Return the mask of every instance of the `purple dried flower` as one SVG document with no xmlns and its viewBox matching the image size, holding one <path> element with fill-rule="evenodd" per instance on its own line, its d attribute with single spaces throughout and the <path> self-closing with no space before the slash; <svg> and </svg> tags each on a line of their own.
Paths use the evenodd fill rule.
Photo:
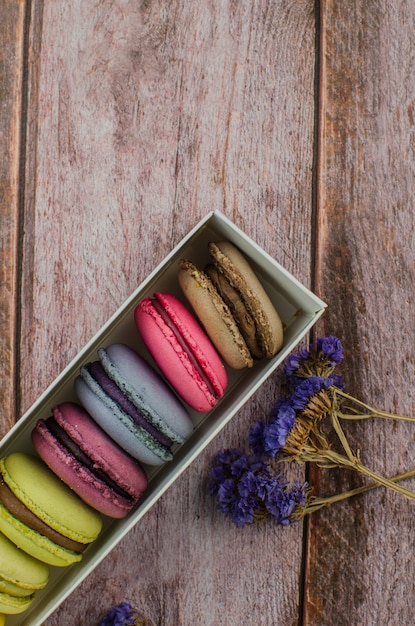
<svg viewBox="0 0 415 626">
<path fill-rule="evenodd" d="M 290 517 L 298 503 L 303 502 L 299 488 L 288 489 L 287 484 L 280 476 L 272 476 L 268 466 L 254 457 L 233 449 L 220 452 L 216 455 L 212 469 L 209 474 L 210 491 L 212 495 L 216 495 L 218 510 L 229 515 L 236 526 L 240 528 L 264 516 L 272 516 L 278 524 L 286 525 L 292 521 Z M 239 472 L 234 472 L 237 465 Z"/>
<path fill-rule="evenodd" d="M 338 375 L 338 374 L 332 373 L 330 376 L 331 381 L 332 379 L 332 386 L 334 386 L 338 388 L 339 389 L 343 389 L 345 385 L 344 383 L 344 379 L 342 375 Z"/>
<path fill-rule="evenodd" d="M 284 364 L 284 371 L 287 377 L 295 376 L 297 372 L 303 364 L 310 356 L 310 352 L 306 349 L 302 349 L 295 353 L 291 353 L 287 358 Z"/>
<path fill-rule="evenodd" d="M 287 436 L 295 422 L 296 413 L 292 406 L 291 399 L 278 401 L 274 407 L 269 423 L 260 420 L 252 426 L 249 436 L 249 441 L 254 453 L 260 458 L 265 457 L 274 457 L 277 453 L 285 444 Z"/>
<path fill-rule="evenodd" d="M 128 602 L 123 602 L 116 606 L 110 608 L 106 615 L 104 617 L 99 623 L 99 626 L 134 626 L 136 623 L 137 613 Z"/>
<path fill-rule="evenodd" d="M 273 481 L 268 492 L 265 502 L 266 509 L 274 518 L 277 524 L 286 526 L 294 522 L 293 515 L 298 506 L 302 506 L 306 505 L 308 484 L 304 483 L 301 487 L 300 483 L 295 483 L 291 488 L 276 481 Z"/>
<path fill-rule="evenodd" d="M 291 399 L 282 401 L 277 404 L 270 422 L 264 430 L 264 449 L 267 455 L 274 457 L 281 448 L 285 445 L 288 434 L 292 429 L 295 423 L 296 413 L 292 404 Z"/>
<path fill-rule="evenodd" d="M 302 412 L 306 410 L 310 413 L 311 405 L 314 412 L 315 419 L 319 419 L 328 410 L 323 403 L 315 404 L 316 396 L 322 391 L 326 391 L 333 383 L 334 377 L 325 377 L 311 376 L 300 380 L 289 398 L 278 400 L 272 409 L 268 423 L 262 420 L 257 421 L 252 427 L 249 434 L 249 442 L 255 455 L 261 459 L 268 457 L 274 458 L 281 449 L 286 445 L 287 439 L 294 428 L 297 420 L 303 419 Z"/>
<path fill-rule="evenodd" d="M 332 384 L 341 388 L 344 386 L 342 377 L 333 374 L 333 370 L 343 359 L 343 349 L 340 340 L 333 335 L 328 337 L 319 337 L 316 341 L 316 347 L 310 346 L 309 350 L 302 349 L 297 352 L 290 355 L 287 359 L 284 366 L 285 373 L 292 388 L 295 388 L 304 379 L 312 376 L 327 377 L 332 378 Z"/>
<path fill-rule="evenodd" d="M 216 496 L 218 510 L 231 516 L 232 520 L 237 527 L 241 527 L 253 521 L 255 513 L 261 504 L 261 493 L 263 481 L 267 479 L 269 475 L 266 465 L 254 457 L 236 449 L 228 449 L 217 454 L 214 460 L 213 466 L 209 474 L 209 485 L 211 494 Z"/>
<path fill-rule="evenodd" d="M 264 446 L 265 444 L 264 431 L 267 426 L 264 420 L 257 420 L 253 425 L 250 430 L 248 437 L 249 443 L 252 449 L 254 454 L 257 458 L 261 458 L 268 455 Z"/>
<path fill-rule="evenodd" d="M 327 358 L 331 359 L 332 367 L 342 362 L 343 358 L 343 350 L 342 345 L 340 341 L 337 337 L 333 336 L 327 337 L 321 337 L 317 339 L 317 351 L 321 351 Z"/>
<path fill-rule="evenodd" d="M 301 486 L 297 483 L 290 489 L 286 488 L 282 490 L 275 490 L 275 492 L 271 494 L 267 504 L 267 508 L 274 516 L 278 524 L 286 526 L 294 522 L 293 515 L 298 506 L 305 506 L 307 498 L 306 491 L 308 487 L 307 483 L 305 483 Z"/>
<path fill-rule="evenodd" d="M 326 390 L 333 384 L 333 380 L 331 377 L 309 376 L 311 377 L 301 380 L 297 385 L 291 397 L 291 403 L 293 408 L 298 411 L 303 411 L 310 399 L 312 397 L 322 390 Z"/>
</svg>

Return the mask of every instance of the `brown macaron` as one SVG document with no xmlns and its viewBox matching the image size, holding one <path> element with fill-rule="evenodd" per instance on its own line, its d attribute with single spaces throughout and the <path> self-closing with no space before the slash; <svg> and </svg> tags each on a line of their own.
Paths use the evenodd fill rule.
<svg viewBox="0 0 415 626">
<path fill-rule="evenodd" d="M 203 271 L 197 268 L 191 261 L 181 260 L 178 275 L 178 280 L 183 292 L 190 303 L 210 338 L 226 363 L 234 369 L 251 367 L 256 359 L 273 357 L 281 347 L 283 342 L 283 329 L 281 320 L 270 299 L 247 260 L 235 246 L 228 241 L 209 243 L 209 250 L 213 260 Z"/>
</svg>

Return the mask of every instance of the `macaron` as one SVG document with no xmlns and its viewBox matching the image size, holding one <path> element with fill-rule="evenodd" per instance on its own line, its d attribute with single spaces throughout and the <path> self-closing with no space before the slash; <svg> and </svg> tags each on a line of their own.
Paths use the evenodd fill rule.
<svg viewBox="0 0 415 626">
<path fill-rule="evenodd" d="M 52 408 L 52 415 L 45 420 L 39 419 L 32 433 L 32 440 L 35 450 L 52 471 L 91 506 L 105 515 L 114 518 L 123 518 L 128 514 L 138 501 L 147 486 L 147 477 L 139 463 L 118 446 L 98 425 L 80 405 L 70 402 L 66 402 Z"/>
<path fill-rule="evenodd" d="M 264 288 L 246 258 L 234 245 L 227 241 L 209 243 L 208 247 L 213 261 L 202 270 L 195 266 L 190 260 L 182 259 L 179 264 L 178 281 L 184 294 L 202 325 L 223 359 L 231 368 L 240 369 L 253 366 L 254 362 L 259 359 L 273 357 L 283 345 L 283 326 L 279 315 Z"/>
<path fill-rule="evenodd" d="M 49 578 L 49 569 L 47 565 L 30 556 L 13 544 L 7 537 L 0 533 L 0 610 L 3 615 L 0 615 L 0 625 L 4 614 L 17 614 L 23 612 L 30 606 L 34 599 L 36 591 L 45 587 Z"/>
<path fill-rule="evenodd" d="M 187 411 L 166 383 L 144 359 L 130 347 L 124 344 L 113 344 L 98 350 L 99 360 L 83 366 L 75 382 L 76 393 L 82 405 L 103 430 L 124 450 L 134 458 L 148 465 L 161 465 L 173 459 L 173 446 L 182 444 L 193 432 L 193 423 Z"/>
<path fill-rule="evenodd" d="M 45 563 L 58 566 L 67 566 L 80 561 L 85 548 L 98 537 L 102 527 L 102 520 L 100 515 L 85 503 L 67 486 L 39 459 L 31 455 L 16 451 L 0 460 L 0 530 L 16 545 L 28 554 Z"/>
<path fill-rule="evenodd" d="M 153 358 L 177 394 L 190 406 L 197 411 L 206 412 L 214 408 L 224 393 L 228 383 L 226 370 L 215 348 L 195 318 L 180 300 L 171 294 L 156 292 L 153 297 L 145 297 L 135 309 L 135 322 L 143 340 Z"/>
</svg>

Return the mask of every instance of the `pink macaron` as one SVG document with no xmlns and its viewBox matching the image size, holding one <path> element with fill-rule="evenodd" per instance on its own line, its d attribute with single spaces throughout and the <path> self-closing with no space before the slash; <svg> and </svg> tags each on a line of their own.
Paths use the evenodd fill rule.
<svg viewBox="0 0 415 626">
<path fill-rule="evenodd" d="M 37 453 L 56 475 L 92 507 L 109 517 L 122 518 L 128 514 L 138 501 L 147 486 L 147 477 L 139 463 L 118 446 L 94 421 L 83 408 L 73 402 L 65 402 L 53 408 L 53 415 L 45 420 L 39 419 L 32 433 L 32 440 Z"/>
<path fill-rule="evenodd" d="M 144 342 L 158 366 L 179 396 L 190 406 L 201 413 L 211 410 L 223 396 L 228 383 L 226 371 L 212 343 L 197 321 L 184 305 L 172 294 L 156 292 L 153 298 L 147 297 L 142 300 L 135 309 L 135 322 Z"/>
</svg>

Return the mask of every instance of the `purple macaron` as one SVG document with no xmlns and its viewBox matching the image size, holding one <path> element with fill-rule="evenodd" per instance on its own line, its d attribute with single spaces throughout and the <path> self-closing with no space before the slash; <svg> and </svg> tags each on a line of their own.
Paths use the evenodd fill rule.
<svg viewBox="0 0 415 626">
<path fill-rule="evenodd" d="M 164 381 L 139 354 L 124 344 L 113 344 L 98 351 L 99 361 L 92 362 L 81 368 L 80 375 L 75 382 L 76 393 L 81 403 L 92 417 L 108 435 L 133 457 L 148 465 L 161 465 L 172 459 L 174 446 L 182 444 L 193 432 L 193 423 L 186 409 Z"/>
</svg>

